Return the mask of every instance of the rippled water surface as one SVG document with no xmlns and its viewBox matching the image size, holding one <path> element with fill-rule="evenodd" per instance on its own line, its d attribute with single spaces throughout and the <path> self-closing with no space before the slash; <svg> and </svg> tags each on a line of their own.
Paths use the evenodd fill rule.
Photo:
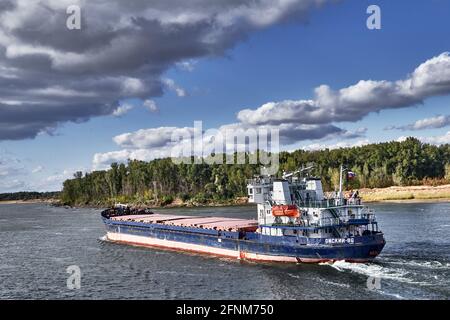
<svg viewBox="0 0 450 320">
<path fill-rule="evenodd" d="M 48 299 L 71 298 L 106 299 L 114 298 L 123 299 L 357 299 L 450 299 L 450 203 L 409 204 L 378 204 L 370 206 L 376 210 L 380 226 L 385 233 L 387 245 L 374 264 L 353 264 L 342 262 L 317 265 L 300 264 L 296 265 L 260 264 L 197 255 L 112 244 L 102 240 L 105 232 L 97 209 L 66 209 L 33 204 L 21 205 L 0 205 L 0 298 Z M 252 218 L 255 214 L 255 208 L 243 207 L 155 210 L 160 212 Z M 80 290 L 69 290 L 66 285 L 68 274 L 65 269 L 71 265 L 78 265 L 82 271 Z M 380 278 L 380 289 L 367 285 L 368 277 Z"/>
</svg>

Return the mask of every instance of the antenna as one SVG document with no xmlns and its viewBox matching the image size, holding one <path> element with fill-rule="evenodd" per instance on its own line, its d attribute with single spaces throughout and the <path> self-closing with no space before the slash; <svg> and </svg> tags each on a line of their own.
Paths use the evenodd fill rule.
<svg viewBox="0 0 450 320">
<path fill-rule="evenodd" d="M 293 176 L 294 175 L 305 172 L 308 172 L 314 168 L 314 164 L 313 164 L 306 167 L 305 168 L 302 164 L 302 167 L 295 171 L 290 173 L 288 172 L 283 171 L 282 178 L 285 179 Z"/>
<path fill-rule="evenodd" d="M 306 167 L 302 166 L 302 168 L 300 170 L 301 173 L 305 172 L 307 177 L 310 175 L 310 171 L 316 166 L 313 164 L 308 163 Z"/>
<path fill-rule="evenodd" d="M 301 168 L 300 172 L 309 171 L 314 168 L 314 165 L 310 165 L 306 167 L 302 167 L 302 170 Z"/>
<path fill-rule="evenodd" d="M 339 191 L 339 196 L 342 200 L 343 196 L 342 192 L 343 190 L 343 173 L 347 170 L 349 169 L 343 165 L 341 165 L 340 168 L 340 174 Z"/>
</svg>

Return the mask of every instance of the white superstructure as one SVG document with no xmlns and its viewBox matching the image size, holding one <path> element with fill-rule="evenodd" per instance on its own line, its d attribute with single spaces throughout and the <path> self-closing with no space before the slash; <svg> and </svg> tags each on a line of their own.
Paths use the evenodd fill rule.
<svg viewBox="0 0 450 320">
<path fill-rule="evenodd" d="M 364 227 L 356 223 L 350 226 L 348 222 L 363 218 L 375 221 L 374 213 L 361 204 L 361 200 L 357 193 L 353 193 L 349 198 L 345 198 L 342 192 L 333 192 L 329 197 L 325 197 L 320 177 L 300 176 L 305 170 L 299 170 L 293 173 L 284 173 L 282 179 L 278 179 L 268 176 L 259 176 L 248 181 L 247 187 L 249 198 L 249 203 L 257 203 L 258 221 L 262 233 L 268 233 L 272 235 L 277 233 L 275 226 L 298 225 L 312 227 L 317 226 L 316 230 L 312 228 L 306 232 L 305 236 L 313 238 L 329 237 L 342 238 L 348 235 L 356 235 L 364 233 Z M 344 227 L 338 227 L 344 223 L 348 224 Z M 341 176 L 345 170 L 341 170 Z"/>
</svg>

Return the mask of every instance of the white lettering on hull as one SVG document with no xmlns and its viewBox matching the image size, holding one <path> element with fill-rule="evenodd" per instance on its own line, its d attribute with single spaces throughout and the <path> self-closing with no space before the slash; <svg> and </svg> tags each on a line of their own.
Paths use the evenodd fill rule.
<svg viewBox="0 0 450 320">
<path fill-rule="evenodd" d="M 325 244 L 354 244 L 354 238 L 327 238 L 329 239 L 325 239 Z"/>
</svg>

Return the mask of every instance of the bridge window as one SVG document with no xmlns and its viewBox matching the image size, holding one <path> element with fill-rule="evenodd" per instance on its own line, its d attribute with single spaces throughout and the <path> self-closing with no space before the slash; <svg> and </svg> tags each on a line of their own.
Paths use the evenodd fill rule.
<svg viewBox="0 0 450 320">
<path fill-rule="evenodd" d="M 261 194 L 261 188 L 256 188 L 256 192 L 257 194 Z"/>
</svg>

